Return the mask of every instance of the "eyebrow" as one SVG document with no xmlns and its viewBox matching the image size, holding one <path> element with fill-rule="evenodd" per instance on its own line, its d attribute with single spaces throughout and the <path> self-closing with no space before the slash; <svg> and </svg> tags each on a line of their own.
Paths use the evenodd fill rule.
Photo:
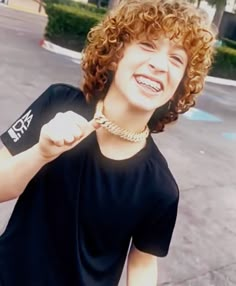
<svg viewBox="0 0 236 286">
<path fill-rule="evenodd" d="M 177 44 L 173 44 L 172 46 L 171 44 L 171 48 L 172 48 L 180 52 L 182 52 L 184 57 L 188 58 L 188 54 L 184 47 L 181 45 Z"/>
<path fill-rule="evenodd" d="M 180 50 L 186 53 L 186 52 L 185 48 L 181 45 L 175 44 L 174 43 L 172 47 L 176 49 Z"/>
<path fill-rule="evenodd" d="M 184 52 L 184 54 L 187 54 L 187 52 L 183 46 L 184 45 L 177 44 L 173 44 L 175 43 L 171 44 L 171 48 L 177 49 L 178 50 Z M 156 48 L 158 47 L 158 43 L 155 42 L 155 40 L 150 40 L 150 43 L 151 41 Z"/>
<path fill-rule="evenodd" d="M 185 47 L 184 49 L 183 45 L 173 43 L 172 45 L 171 43 L 171 47 L 181 50 L 185 51 Z M 154 47 L 158 47 L 158 42 L 157 44 L 155 40 L 148 40 L 151 42 L 156 46 Z"/>
</svg>

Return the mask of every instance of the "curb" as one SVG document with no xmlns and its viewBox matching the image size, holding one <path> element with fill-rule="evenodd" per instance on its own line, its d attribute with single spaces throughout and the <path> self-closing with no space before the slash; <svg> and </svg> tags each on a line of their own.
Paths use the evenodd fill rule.
<svg viewBox="0 0 236 286">
<path fill-rule="evenodd" d="M 52 52 L 66 56 L 72 58 L 72 61 L 78 64 L 80 64 L 81 63 L 82 55 L 80 52 L 73 51 L 65 48 L 63 48 L 46 40 L 42 39 L 40 42 L 40 46 L 49 51 Z M 227 79 L 213 77 L 211 76 L 207 76 L 206 78 L 206 82 L 208 82 L 221 85 L 232 86 L 236 87 L 236 81 Z"/>
<path fill-rule="evenodd" d="M 73 51 L 62 47 L 52 43 L 46 40 L 42 39 L 39 44 L 40 46 L 49 51 L 52 52 L 66 56 L 79 61 L 82 59 L 82 54 L 79 52 Z"/>
<path fill-rule="evenodd" d="M 214 77 L 210 76 L 207 76 L 206 78 L 206 82 L 210 82 L 211 83 L 223 85 L 232 86 L 236 87 L 236 81 L 227 79 Z"/>
<path fill-rule="evenodd" d="M 28 13 L 31 14 L 37 15 L 38 16 L 47 17 L 47 15 L 43 13 L 38 13 L 40 12 L 35 11 L 32 9 L 24 8 L 24 7 L 12 4 L 6 4 L 0 3 L 0 6 L 2 6 L 6 8 L 15 10 Z"/>
</svg>

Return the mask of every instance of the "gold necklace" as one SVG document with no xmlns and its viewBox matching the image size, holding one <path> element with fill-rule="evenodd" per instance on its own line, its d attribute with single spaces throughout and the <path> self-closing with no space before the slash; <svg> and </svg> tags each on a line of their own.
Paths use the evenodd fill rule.
<svg viewBox="0 0 236 286">
<path fill-rule="evenodd" d="M 108 120 L 103 113 L 104 102 L 101 100 L 97 103 L 96 107 L 96 111 L 94 116 L 94 120 L 109 132 L 126 140 L 133 142 L 140 142 L 145 140 L 148 136 L 150 132 L 150 131 L 147 125 L 144 130 L 145 131 L 139 132 L 141 133 L 133 132 L 132 132 L 126 129 L 123 129 L 113 122 Z"/>
</svg>

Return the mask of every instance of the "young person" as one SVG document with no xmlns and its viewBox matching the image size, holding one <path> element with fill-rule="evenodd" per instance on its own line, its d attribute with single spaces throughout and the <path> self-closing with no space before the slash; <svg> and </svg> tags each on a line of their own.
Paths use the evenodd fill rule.
<svg viewBox="0 0 236 286">
<path fill-rule="evenodd" d="M 162 131 L 165 124 L 175 121 L 180 113 L 187 111 L 195 102 L 195 96 L 202 90 L 205 77 L 212 61 L 214 34 L 205 16 L 185 2 L 164 0 L 128 0 L 122 2 L 98 25 L 92 29 L 88 36 L 88 44 L 84 51 L 82 67 L 84 71 L 84 80 L 82 90 L 63 84 L 56 84 L 49 87 L 1 137 L 5 146 L 0 152 L 0 202 L 19 197 L 6 230 L 0 239 L 0 285 L 9 286 L 69 286 L 114 286 L 118 284 L 128 250 L 127 279 L 127 286 L 154 286 L 157 282 L 157 257 L 162 257 L 167 255 L 176 219 L 179 199 L 179 191 L 165 159 L 154 143 L 150 133 Z"/>
</svg>

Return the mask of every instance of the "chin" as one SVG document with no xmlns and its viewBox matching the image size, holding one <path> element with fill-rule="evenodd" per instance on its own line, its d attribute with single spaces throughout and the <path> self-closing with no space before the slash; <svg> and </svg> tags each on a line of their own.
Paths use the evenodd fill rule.
<svg viewBox="0 0 236 286">
<path fill-rule="evenodd" d="M 140 111 L 151 113 L 160 105 L 155 104 L 149 100 L 146 100 L 142 98 L 140 99 L 135 99 L 130 101 L 130 105 L 134 108 Z"/>
</svg>

